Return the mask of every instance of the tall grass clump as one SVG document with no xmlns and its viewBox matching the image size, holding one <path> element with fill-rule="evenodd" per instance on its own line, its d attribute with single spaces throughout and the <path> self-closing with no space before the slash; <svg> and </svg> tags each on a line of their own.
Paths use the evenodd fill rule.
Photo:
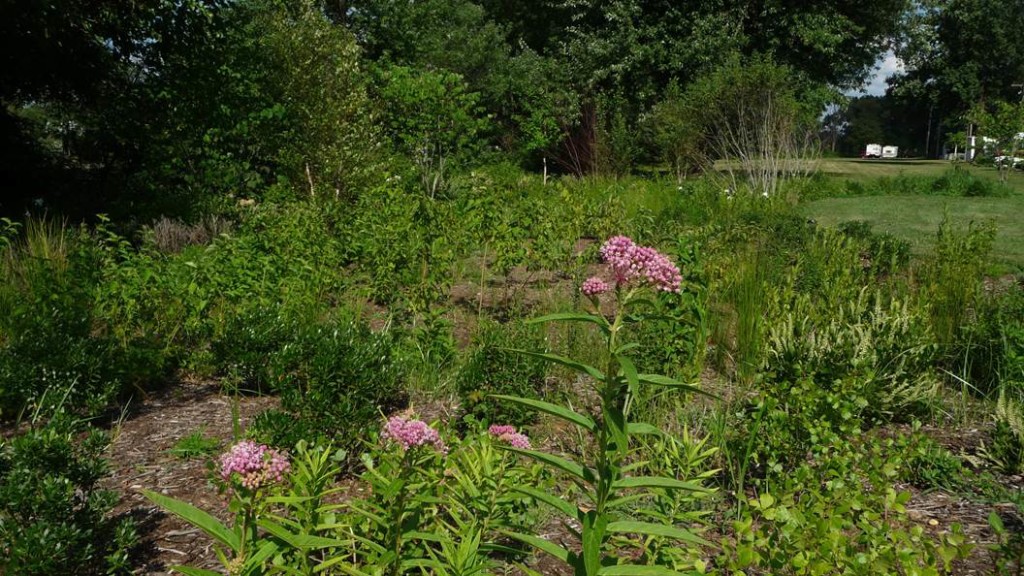
<svg viewBox="0 0 1024 576">
<path fill-rule="evenodd" d="M 976 320 L 977 307 L 982 288 L 982 282 L 996 233 L 994 225 L 970 223 L 966 229 L 956 229 L 946 214 L 941 222 L 936 238 L 934 257 L 924 268 L 924 295 L 927 302 L 933 333 L 939 346 L 940 357 L 946 366 L 959 374 L 967 369 L 970 359 L 969 352 L 970 324 Z"/>
<path fill-rule="evenodd" d="M 756 248 L 750 256 L 739 264 L 733 282 L 727 290 L 727 301 L 731 306 L 735 315 L 732 347 L 736 372 L 741 379 L 748 382 L 752 381 L 761 366 L 764 351 L 765 319 L 769 274 L 769 258 Z"/>
</svg>

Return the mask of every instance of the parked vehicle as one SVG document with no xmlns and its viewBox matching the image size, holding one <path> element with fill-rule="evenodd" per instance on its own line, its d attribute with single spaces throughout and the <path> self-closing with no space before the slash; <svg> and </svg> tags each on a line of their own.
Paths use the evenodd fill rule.
<svg viewBox="0 0 1024 576">
<path fill-rule="evenodd" d="M 867 144 L 866 149 L 862 157 L 867 158 L 880 158 L 882 155 L 883 149 L 881 145 L 877 144 Z"/>
<path fill-rule="evenodd" d="M 881 153 L 881 158 L 898 158 L 898 146 L 883 146 Z"/>
</svg>

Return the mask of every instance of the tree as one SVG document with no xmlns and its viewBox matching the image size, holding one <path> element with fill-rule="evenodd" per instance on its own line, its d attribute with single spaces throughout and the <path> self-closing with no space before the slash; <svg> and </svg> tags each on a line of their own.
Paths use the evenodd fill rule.
<svg viewBox="0 0 1024 576">
<path fill-rule="evenodd" d="M 1024 28 L 1024 2 L 993 3 L 987 0 L 920 0 L 905 14 L 900 40 L 895 46 L 895 53 L 903 61 L 905 71 L 891 82 L 890 93 L 905 104 L 905 110 L 917 109 L 922 115 L 932 110 L 937 117 L 934 122 L 949 131 L 964 129 L 965 115 L 977 105 L 996 100 L 1010 101 L 1019 97 L 1013 85 L 1024 80 L 1024 44 L 1021 40 L 1021 32 Z"/>
<path fill-rule="evenodd" d="M 756 192 L 764 196 L 774 196 L 783 177 L 808 173 L 812 170 L 819 151 L 817 138 L 818 118 L 826 97 L 815 86 L 789 68 L 766 59 L 756 59 L 746 63 L 734 60 L 688 87 L 685 97 L 689 120 L 700 127 L 709 159 L 722 161 L 722 166 L 728 173 L 734 189 L 743 180 Z"/>
<path fill-rule="evenodd" d="M 329 22 L 310 0 L 289 1 L 253 0 L 217 9 L 202 27 L 193 28 L 191 36 L 183 40 L 175 35 L 156 38 L 145 53 L 144 66 L 158 72 L 141 78 L 123 98 L 109 108 L 110 129 L 135 151 L 130 186 L 138 201 L 146 201 L 156 213 L 206 200 L 222 201 L 229 196 L 259 197 L 272 185 L 284 191 L 341 197 L 354 195 L 373 175 L 378 162 L 375 128 L 355 40 L 347 30 Z"/>
<path fill-rule="evenodd" d="M 1024 102 L 1010 103 L 998 101 L 991 103 L 988 107 L 980 105 L 974 108 L 969 115 L 969 120 L 978 125 L 978 134 L 983 137 L 994 141 L 996 156 L 1009 157 L 996 165 L 1000 173 L 1001 181 L 1005 182 L 1009 171 L 1015 167 L 1017 152 L 1021 147 L 1022 134 L 1024 134 Z"/>
<path fill-rule="evenodd" d="M 671 82 L 668 87 L 662 100 L 654 106 L 648 118 L 647 127 L 649 137 L 662 159 L 671 166 L 677 180 L 681 182 L 688 173 L 705 168 L 708 163 L 706 154 L 701 146 L 703 134 L 698 123 L 690 115 L 690 109 L 678 82 Z"/>
<path fill-rule="evenodd" d="M 449 72 L 428 72 L 401 66 L 389 66 L 378 71 L 378 98 L 384 108 L 383 120 L 388 134 L 417 167 L 425 190 L 431 198 L 444 188 L 447 174 L 453 162 L 466 161 L 469 156 L 480 151 L 481 136 L 489 130 L 490 124 L 479 104 L 479 94 L 469 91 L 459 75 Z"/>
</svg>

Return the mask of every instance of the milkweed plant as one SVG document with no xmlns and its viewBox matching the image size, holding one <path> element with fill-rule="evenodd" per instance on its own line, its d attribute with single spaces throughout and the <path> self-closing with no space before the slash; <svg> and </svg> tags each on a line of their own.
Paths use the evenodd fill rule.
<svg viewBox="0 0 1024 576">
<path fill-rule="evenodd" d="M 532 320 L 539 323 L 562 321 L 587 323 L 596 326 L 604 337 L 604 364 L 601 368 L 555 354 L 518 351 L 568 368 L 583 375 L 593 386 L 600 403 L 594 414 L 586 414 L 545 401 L 501 395 L 494 398 L 525 405 L 565 421 L 582 430 L 595 446 L 592 457 L 579 461 L 533 449 L 511 445 L 504 448 L 533 459 L 568 477 L 580 490 L 583 502 L 575 502 L 548 492 L 522 486 L 515 489 L 546 504 L 568 519 L 581 540 L 578 552 L 534 535 L 513 532 L 509 535 L 570 565 L 575 576 L 671 575 L 679 573 L 665 566 L 628 565 L 615 553 L 612 538 L 636 536 L 666 538 L 698 546 L 711 545 L 690 530 L 663 522 L 646 522 L 629 519 L 628 508 L 639 501 L 656 497 L 655 491 L 707 492 L 701 484 L 666 476 L 633 476 L 627 471 L 644 468 L 642 462 L 628 462 L 632 436 L 665 434 L 652 424 L 630 420 L 631 406 L 641 386 L 667 387 L 682 392 L 701 392 L 697 387 L 657 374 L 640 373 L 628 353 L 638 345 L 621 341 L 626 325 L 644 320 L 644 309 L 654 310 L 650 296 L 657 291 L 679 293 L 682 281 L 681 273 L 668 257 L 650 247 L 640 246 L 624 235 L 609 238 L 600 248 L 600 256 L 607 269 L 607 277 L 594 276 L 583 282 L 580 290 L 593 309 L 589 312 L 551 314 Z M 608 316 L 602 313 L 602 302 L 612 309 Z"/>
</svg>

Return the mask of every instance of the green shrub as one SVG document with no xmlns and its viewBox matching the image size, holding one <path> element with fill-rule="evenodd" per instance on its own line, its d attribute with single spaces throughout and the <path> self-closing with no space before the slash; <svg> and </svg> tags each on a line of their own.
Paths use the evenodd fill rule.
<svg viewBox="0 0 1024 576">
<path fill-rule="evenodd" d="M 910 520 L 906 506 L 911 496 L 910 491 L 899 492 L 891 486 L 899 475 L 903 460 L 897 441 L 870 438 L 856 444 L 844 440 L 831 444 L 823 441 L 820 457 L 776 475 L 754 498 L 741 500 L 738 520 L 733 523 L 733 533 L 724 539 L 718 566 L 729 573 L 808 574 L 948 574 L 954 561 L 965 558 L 971 550 L 959 525 L 953 524 L 948 531 L 936 536 L 926 533 L 924 527 Z"/>
<path fill-rule="evenodd" d="M 870 222 L 858 221 L 842 222 L 838 227 L 839 231 L 848 237 L 856 239 L 864 245 L 863 255 L 873 273 L 880 275 L 889 275 L 904 267 L 910 262 L 910 243 L 891 234 L 885 232 L 879 233 L 872 230 Z"/>
<path fill-rule="evenodd" d="M 800 299 L 790 313 L 770 327 L 768 339 L 768 366 L 772 381 L 791 381 L 798 378 L 811 377 L 824 387 L 851 379 L 858 382 L 861 396 L 866 399 L 865 414 L 883 418 L 901 417 L 926 408 L 937 392 L 937 382 L 930 369 L 935 351 L 927 325 L 908 304 L 892 300 L 887 303 L 880 293 L 869 293 L 865 288 L 857 299 L 833 311 L 832 316 L 825 316 L 815 310 L 809 299 Z"/>
<path fill-rule="evenodd" d="M 989 394 L 996 390 L 1003 389 L 1019 394 L 1024 392 L 1024 289 L 1016 284 L 1003 289 L 994 290 L 977 300 L 973 309 L 973 321 L 968 325 L 962 338 L 964 348 L 960 354 L 967 379 L 975 389 L 984 394 Z"/>
<path fill-rule="evenodd" d="M 128 573 L 128 551 L 135 543 L 134 527 L 130 521 L 106 517 L 117 499 L 113 492 L 99 489 L 98 482 L 107 474 L 107 465 L 101 456 L 108 443 L 107 435 L 95 429 L 86 431 L 59 417 L 42 427 L 33 427 L 24 433 L 0 442 L 0 551 L 0 573 L 27 575 Z"/>
<path fill-rule="evenodd" d="M 104 242 L 82 229 L 68 229 L 53 222 L 32 220 L 27 223 L 25 237 L 0 251 L 0 420 L 13 418 L 24 407 L 67 397 L 66 406 L 75 406 L 87 414 L 106 408 L 115 398 L 141 383 L 154 379 L 164 372 L 163 356 L 140 337 L 118 338 L 119 331 L 96 309 L 97 292 L 104 274 Z"/>
<path fill-rule="evenodd" d="M 1004 184 L 978 177 L 970 171 L 960 166 L 955 166 L 938 177 L 925 176 L 901 175 L 893 177 L 882 177 L 865 182 L 855 181 L 847 181 L 844 190 L 839 195 L 851 196 L 920 195 L 970 197 L 1008 196 L 1013 191 Z"/>
<path fill-rule="evenodd" d="M 496 394 L 509 395 L 531 398 L 540 398 L 547 372 L 547 363 L 542 360 L 521 354 L 515 350 L 546 350 L 547 346 L 543 329 L 539 326 L 515 322 L 503 324 L 483 319 L 457 378 L 457 390 L 464 414 L 477 420 L 490 423 L 519 425 L 528 423 L 533 420 L 534 411 L 521 405 L 497 401 L 489 396 Z"/>
<path fill-rule="evenodd" d="M 280 394 L 283 407 L 296 422 L 278 414 L 267 415 L 258 419 L 251 434 L 262 440 L 281 442 L 281 448 L 290 448 L 297 437 L 315 431 L 316 436 L 303 438 L 311 441 L 322 436 L 332 439 L 338 446 L 348 450 L 365 434 L 366 429 L 384 413 L 388 413 L 404 405 L 407 399 L 401 373 L 394 357 L 396 342 L 393 333 L 374 334 L 363 322 L 342 313 L 338 318 L 327 322 L 295 325 L 296 332 L 276 350 L 270 351 L 260 364 L 266 366 L 266 377 L 270 390 Z"/>
</svg>

